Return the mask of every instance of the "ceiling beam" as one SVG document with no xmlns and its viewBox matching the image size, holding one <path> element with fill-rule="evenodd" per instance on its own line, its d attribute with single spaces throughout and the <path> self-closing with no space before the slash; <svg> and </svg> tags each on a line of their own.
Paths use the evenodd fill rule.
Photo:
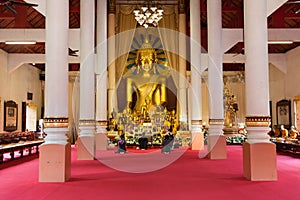
<svg viewBox="0 0 300 200">
<path fill-rule="evenodd" d="M 0 29 L 0 42 L 19 40 L 34 40 L 38 42 L 45 42 L 45 29 Z M 287 40 L 300 41 L 300 29 L 277 29 L 273 28 L 268 30 L 268 36 L 269 40 Z M 223 41 L 223 52 L 227 51 L 238 42 L 243 40 L 243 29 L 228 29 L 222 28 Z M 69 29 L 69 47 L 73 49 L 80 49 L 80 29 Z"/>
<path fill-rule="evenodd" d="M 44 63 L 46 62 L 46 58 L 45 54 L 8 54 L 8 63 L 7 68 L 8 72 L 11 72 L 15 70 L 21 66 L 26 63 Z M 68 59 L 69 59 L 69 63 L 80 63 L 80 61 L 79 57 L 69 56 Z"/>
<path fill-rule="evenodd" d="M 24 41 L 33 40 L 39 42 L 45 42 L 46 40 L 46 30 L 44 29 L 0 29 L 0 42 L 11 41 Z M 80 49 L 80 29 L 69 29 L 69 47 L 73 49 Z"/>
</svg>

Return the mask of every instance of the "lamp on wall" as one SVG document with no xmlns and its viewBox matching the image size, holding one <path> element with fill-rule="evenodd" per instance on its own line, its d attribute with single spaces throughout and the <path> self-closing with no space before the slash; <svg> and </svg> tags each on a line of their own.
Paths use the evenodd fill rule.
<svg viewBox="0 0 300 200">
<path fill-rule="evenodd" d="M 155 28 L 158 24 L 158 23 L 162 18 L 164 10 L 155 6 L 154 3 L 149 0 L 149 1 L 139 9 L 135 9 L 133 12 L 136 20 L 139 24 L 140 25 L 146 27 L 144 28 L 148 28 L 150 26 L 154 26 Z"/>
<path fill-rule="evenodd" d="M 5 44 L 14 45 L 25 45 L 36 44 L 36 41 L 5 41 Z"/>
<path fill-rule="evenodd" d="M 271 41 L 268 41 L 268 44 L 293 44 L 293 41 L 289 40 L 275 40 Z"/>
</svg>

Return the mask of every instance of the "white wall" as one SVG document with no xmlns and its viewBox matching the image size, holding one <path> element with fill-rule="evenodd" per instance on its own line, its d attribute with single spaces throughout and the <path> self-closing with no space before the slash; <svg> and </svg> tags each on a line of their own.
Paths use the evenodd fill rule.
<svg viewBox="0 0 300 200">
<path fill-rule="evenodd" d="M 296 96 L 300 95 L 300 86 L 299 82 L 300 70 L 300 47 L 297 48 L 287 53 L 287 70 L 285 86 L 286 88 L 286 97 L 289 99 L 293 99 L 295 95 Z"/>
<path fill-rule="evenodd" d="M 300 47 L 297 48 L 292 50 L 287 53 L 287 71 L 285 84 L 286 92 L 286 98 L 291 100 L 292 102 L 292 124 L 294 124 L 294 109 L 293 100 L 295 96 L 299 96 L 300 94 Z M 299 129 L 300 127 L 296 127 Z"/>
<path fill-rule="evenodd" d="M 286 62 L 287 68 L 286 73 L 285 73 L 281 71 L 275 66 L 271 64 L 269 66 L 270 91 L 270 100 L 272 101 L 273 119 L 273 123 L 277 125 L 276 118 L 276 102 L 277 102 L 283 99 L 291 100 L 292 102 L 292 123 L 294 126 L 294 115 L 293 100 L 295 96 L 299 96 L 300 94 L 300 83 L 299 85 L 300 78 L 299 80 L 300 74 L 300 49 L 299 47 L 297 48 L 292 50 L 286 53 Z"/>
<path fill-rule="evenodd" d="M 272 101 L 272 121 L 273 125 L 277 125 L 276 116 L 276 103 L 281 100 L 285 98 L 286 98 L 285 86 L 286 74 L 281 71 L 275 66 L 271 64 L 269 64 L 269 91 L 270 101 Z"/>
<path fill-rule="evenodd" d="M 0 51 L 0 100 L 1 98 L 0 107 L 0 132 L 3 132 L 3 128 L 4 124 L 3 120 L 4 118 L 4 101 L 8 101 L 11 100 L 15 101 L 18 105 L 18 130 L 16 131 L 21 131 L 22 113 L 21 111 L 22 107 L 22 102 L 33 103 L 37 105 L 37 115 L 38 113 L 37 119 L 40 119 L 41 114 L 42 98 L 42 84 L 39 78 L 40 70 L 30 65 L 25 64 L 13 71 L 9 73 L 7 70 L 7 53 Z M 33 100 L 27 100 L 27 92 L 33 93 Z"/>
</svg>

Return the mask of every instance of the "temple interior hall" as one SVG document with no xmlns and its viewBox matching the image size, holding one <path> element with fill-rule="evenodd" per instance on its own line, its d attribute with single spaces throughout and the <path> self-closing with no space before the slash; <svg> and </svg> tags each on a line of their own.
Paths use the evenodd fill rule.
<svg viewBox="0 0 300 200">
<path fill-rule="evenodd" d="M 0 0 L 0 178 L 0 196 L 15 199 L 32 199 L 32 195 L 38 195 L 40 199 L 121 199 L 151 199 L 155 198 L 176 199 L 199 198 L 199 195 L 211 199 L 239 199 L 242 195 L 245 199 L 262 198 L 262 192 L 271 199 L 294 198 L 296 191 L 295 185 L 300 182 L 300 110 L 300 89 L 298 82 L 300 55 L 300 1 L 290 0 L 49 0 Z"/>
</svg>

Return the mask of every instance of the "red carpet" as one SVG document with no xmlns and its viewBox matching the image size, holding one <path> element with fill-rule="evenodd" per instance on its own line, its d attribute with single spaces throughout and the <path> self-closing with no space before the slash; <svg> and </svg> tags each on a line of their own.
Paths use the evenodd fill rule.
<svg viewBox="0 0 300 200">
<path fill-rule="evenodd" d="M 189 150 L 173 163 L 162 169 L 147 173 L 129 173 L 117 171 L 106 166 L 97 160 L 91 161 L 76 161 L 76 148 L 72 149 L 72 176 L 71 180 L 65 183 L 38 183 L 38 158 L 32 156 L 28 156 L 1 164 L 0 179 L 0 199 L 25 200 L 40 200 L 97 199 L 128 199 L 132 200 L 139 199 L 174 199 L 220 199 L 228 199 L 232 200 L 239 199 L 247 200 L 272 199 L 272 200 L 295 199 L 299 199 L 300 171 L 300 158 L 296 158 L 292 156 L 279 154 L 277 159 L 278 169 L 278 181 L 272 182 L 252 182 L 243 178 L 242 161 L 242 150 L 241 146 L 228 146 L 227 151 L 228 159 L 224 160 L 211 160 L 198 158 L 198 152 Z M 102 160 L 106 160 L 118 158 L 122 161 L 132 159 L 141 155 L 146 156 L 145 152 L 138 154 L 139 153 L 129 151 L 129 153 L 122 155 L 113 154 L 113 152 L 107 153 L 107 155 L 97 154 Z M 168 159 L 168 157 L 177 157 L 179 149 L 170 154 L 150 157 L 157 159 Z M 153 149 L 149 150 L 154 155 L 159 155 Z M 13 166 L 15 162 L 17 165 Z"/>
</svg>

